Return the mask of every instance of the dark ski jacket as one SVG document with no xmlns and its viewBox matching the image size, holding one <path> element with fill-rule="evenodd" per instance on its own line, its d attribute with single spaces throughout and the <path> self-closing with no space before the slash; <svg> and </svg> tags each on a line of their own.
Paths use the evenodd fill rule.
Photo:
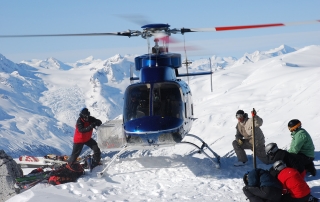
<svg viewBox="0 0 320 202">
<path fill-rule="evenodd" d="M 266 170 L 261 169 L 257 168 L 259 169 L 254 169 L 249 172 L 248 175 L 248 181 L 247 186 L 243 187 L 244 194 L 248 197 L 250 201 L 255 201 L 256 199 L 257 198 L 269 201 L 280 202 L 281 200 L 282 186 L 280 182 Z"/>
<path fill-rule="evenodd" d="M 285 168 L 279 172 L 278 176 L 278 180 L 282 183 L 283 189 L 286 192 L 283 192 L 283 194 L 287 194 L 288 193 L 293 198 L 302 198 L 310 194 L 310 189 L 308 185 L 297 170 L 293 168 L 285 167 L 287 168 Z"/>
<path fill-rule="evenodd" d="M 296 154 L 301 153 L 307 156 L 308 157 L 314 158 L 314 152 L 315 148 L 312 140 L 309 134 L 305 129 L 301 128 L 299 128 L 291 133 L 291 137 L 292 137 L 290 148 L 288 151 L 288 152 Z"/>
<path fill-rule="evenodd" d="M 76 123 L 76 126 L 74 136 L 74 143 L 84 143 L 90 140 L 92 136 L 93 130 L 93 129 L 95 126 L 99 126 L 102 124 L 101 120 L 95 118 L 91 116 L 89 116 L 88 121 L 85 121 L 83 118 L 79 117 Z"/>
<path fill-rule="evenodd" d="M 272 162 L 273 163 L 279 160 L 281 160 L 285 163 L 287 167 L 295 168 L 300 173 L 302 173 L 303 172 L 305 168 L 304 169 L 304 164 L 300 156 L 296 154 L 290 153 L 288 151 L 280 149 L 279 148 L 273 156 L 270 156 L 270 159 Z"/>
<path fill-rule="evenodd" d="M 254 169 L 248 173 L 248 186 L 255 187 L 260 187 L 269 186 L 281 189 L 283 188 L 276 178 L 269 173 L 269 171 L 258 168 L 256 169 Z"/>
</svg>

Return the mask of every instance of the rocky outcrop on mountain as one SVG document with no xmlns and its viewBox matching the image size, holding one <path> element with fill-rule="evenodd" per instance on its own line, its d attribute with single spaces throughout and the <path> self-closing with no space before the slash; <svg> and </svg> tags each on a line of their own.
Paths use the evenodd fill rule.
<svg viewBox="0 0 320 202">
<path fill-rule="evenodd" d="M 23 173 L 19 165 L 9 156 L 2 150 L 0 150 L 0 201 L 5 201 L 15 195 L 16 195 L 14 187 L 15 179 L 15 178 L 23 176 Z"/>
</svg>

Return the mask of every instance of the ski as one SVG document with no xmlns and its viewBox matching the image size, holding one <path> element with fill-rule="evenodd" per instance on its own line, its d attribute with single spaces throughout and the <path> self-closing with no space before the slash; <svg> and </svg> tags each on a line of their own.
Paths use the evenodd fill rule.
<svg viewBox="0 0 320 202">
<path fill-rule="evenodd" d="M 21 183 L 22 182 L 35 181 L 33 180 L 41 179 L 47 176 L 52 172 L 50 171 L 44 171 L 46 172 L 32 173 L 31 173 L 22 177 L 17 178 L 15 179 L 17 183 L 18 182 Z"/>
<path fill-rule="evenodd" d="M 38 157 L 23 155 L 25 156 L 20 156 L 18 160 L 16 160 L 17 164 L 19 164 L 21 168 L 36 168 L 44 166 L 45 167 L 50 167 L 56 164 L 63 165 L 61 164 L 66 164 L 69 158 L 70 157 L 66 155 L 58 156 L 60 155 L 49 154 L 43 157 Z M 77 158 L 77 161 L 82 161 L 82 159 L 81 158 Z"/>
<path fill-rule="evenodd" d="M 37 184 L 45 180 L 49 180 L 48 179 L 50 176 L 52 171 L 44 171 L 46 172 L 36 173 L 32 173 L 22 177 L 18 178 L 16 178 L 16 181 L 14 185 L 15 191 L 16 193 L 20 193 L 31 188 Z"/>
<path fill-rule="evenodd" d="M 63 165 L 61 164 L 65 164 L 68 162 L 64 161 L 55 160 L 47 159 L 40 159 L 39 162 L 30 162 L 18 161 L 17 164 L 19 164 L 21 168 L 30 168 L 47 167 L 51 167 L 55 165 L 56 164 Z"/>
</svg>

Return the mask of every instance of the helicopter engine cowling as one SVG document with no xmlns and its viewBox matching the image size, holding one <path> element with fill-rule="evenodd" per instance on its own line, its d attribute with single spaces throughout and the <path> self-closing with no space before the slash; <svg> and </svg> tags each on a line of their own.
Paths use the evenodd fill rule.
<svg viewBox="0 0 320 202">
<path fill-rule="evenodd" d="M 148 83 L 160 82 L 165 81 L 174 81 L 176 80 L 176 76 L 174 71 L 175 70 L 169 67 L 161 66 L 162 67 L 152 68 L 145 68 L 141 69 L 140 74 L 140 78 L 141 82 Z"/>
<path fill-rule="evenodd" d="M 173 53 L 167 53 L 165 54 L 146 54 L 139 56 L 135 58 L 135 65 L 136 71 L 140 71 L 142 68 L 149 67 L 165 66 L 170 67 L 175 69 L 181 67 L 182 64 L 181 59 L 181 54 Z"/>
</svg>

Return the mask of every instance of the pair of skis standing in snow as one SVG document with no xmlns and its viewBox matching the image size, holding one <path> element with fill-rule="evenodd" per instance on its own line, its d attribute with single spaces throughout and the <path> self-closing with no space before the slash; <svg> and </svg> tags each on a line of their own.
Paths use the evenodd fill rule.
<svg viewBox="0 0 320 202">
<path fill-rule="evenodd" d="M 288 127 L 291 133 L 292 139 L 291 145 L 289 151 L 282 150 L 278 148 L 276 143 L 271 143 L 264 147 L 264 136 L 260 128 L 263 122 L 261 118 L 256 115 L 256 112 L 253 108 L 252 115 L 252 123 L 251 121 L 243 110 L 238 110 L 235 117 L 238 119 L 236 139 L 233 142 L 233 146 L 238 158 L 238 162 L 233 165 L 238 166 L 244 166 L 248 160 L 244 149 L 249 149 L 253 150 L 254 169 L 244 175 L 243 180 L 245 184 L 243 191 L 250 201 L 250 202 L 267 201 L 281 202 L 294 201 L 292 202 L 319 201 L 311 195 L 309 186 L 304 179 L 307 170 L 312 176 L 316 176 L 316 170 L 313 163 L 314 157 L 314 146 L 310 136 L 301 126 L 301 122 L 295 118 L 288 123 Z M 265 164 L 274 164 L 269 170 L 264 170 L 256 167 L 256 155 Z"/>
</svg>

